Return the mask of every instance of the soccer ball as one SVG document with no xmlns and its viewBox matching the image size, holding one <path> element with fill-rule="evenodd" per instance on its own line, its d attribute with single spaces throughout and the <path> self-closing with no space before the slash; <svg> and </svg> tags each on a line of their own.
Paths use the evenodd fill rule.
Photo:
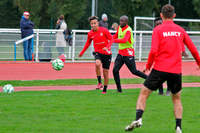
<svg viewBox="0 0 200 133">
<path fill-rule="evenodd" d="M 52 63 L 52 65 L 53 69 L 58 71 L 61 70 L 63 70 L 61 69 L 65 66 L 64 65 L 63 61 L 59 59 L 55 59 Z"/>
<path fill-rule="evenodd" d="M 6 93 L 10 93 L 14 92 L 14 87 L 10 84 L 6 84 L 8 85 L 3 86 L 3 92 Z"/>
</svg>

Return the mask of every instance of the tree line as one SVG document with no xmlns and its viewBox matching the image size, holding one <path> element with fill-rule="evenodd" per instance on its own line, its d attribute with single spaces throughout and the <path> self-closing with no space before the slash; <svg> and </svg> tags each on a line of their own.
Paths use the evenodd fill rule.
<svg viewBox="0 0 200 133">
<path fill-rule="evenodd" d="M 58 17 L 63 14 L 68 25 L 72 29 L 89 29 L 88 18 L 91 14 L 91 0 L 0 0 L 0 28 L 19 28 L 19 23 L 22 15 L 24 11 L 29 11 L 31 15 L 30 18 L 35 24 L 35 28 L 47 28 L 54 29 Z M 132 26 L 134 21 L 134 16 L 143 16 L 150 17 L 154 16 L 158 17 L 160 13 L 160 10 L 162 6 L 168 3 L 168 0 L 98 0 L 97 16 L 101 19 L 101 14 L 105 13 L 108 15 L 109 23 L 110 28 L 113 22 L 118 22 L 121 15 L 127 15 L 129 18 L 129 22 Z M 185 18 L 198 19 L 200 16 L 200 0 L 171 0 L 171 4 L 175 7 L 178 18 Z"/>
</svg>

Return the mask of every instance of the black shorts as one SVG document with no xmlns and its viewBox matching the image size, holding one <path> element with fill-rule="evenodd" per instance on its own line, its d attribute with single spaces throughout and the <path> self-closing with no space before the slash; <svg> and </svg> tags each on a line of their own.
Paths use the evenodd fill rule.
<svg viewBox="0 0 200 133">
<path fill-rule="evenodd" d="M 110 66 L 112 55 L 107 55 L 96 52 L 93 52 L 93 54 L 95 58 L 96 61 L 97 59 L 101 61 L 103 69 L 104 68 L 105 69 L 109 69 L 110 67 Z"/>
<path fill-rule="evenodd" d="M 170 88 L 171 92 L 174 94 L 178 93 L 182 88 L 182 76 L 181 74 L 177 74 L 164 72 L 158 71 L 154 69 L 153 69 L 150 74 L 147 78 L 144 83 L 144 86 L 153 91 L 156 90 L 166 81 L 168 82 L 168 88 Z"/>
</svg>

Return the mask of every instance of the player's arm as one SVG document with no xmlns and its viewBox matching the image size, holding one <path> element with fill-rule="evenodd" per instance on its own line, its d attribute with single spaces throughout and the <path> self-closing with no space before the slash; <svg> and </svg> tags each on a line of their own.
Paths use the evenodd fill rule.
<svg viewBox="0 0 200 133">
<path fill-rule="evenodd" d="M 79 56 L 80 58 L 88 48 L 90 45 L 92 41 L 92 40 L 89 35 L 88 33 L 88 37 L 84 47 L 80 53 Z"/>
<path fill-rule="evenodd" d="M 159 44 L 159 36 L 157 31 L 154 31 L 152 35 L 152 41 L 151 48 L 148 59 L 146 66 L 145 72 L 147 70 L 150 70 L 153 64 L 158 50 Z"/>
<path fill-rule="evenodd" d="M 116 33 L 112 36 L 114 38 L 112 39 L 117 39 L 118 38 L 118 34 L 119 26 L 118 29 Z"/>
<path fill-rule="evenodd" d="M 105 33 L 106 37 L 109 41 L 108 45 L 106 46 L 109 50 L 110 49 L 113 42 L 113 38 L 109 31 L 107 30 L 105 30 Z"/>
<path fill-rule="evenodd" d="M 23 21 L 20 23 L 20 27 L 23 29 L 26 29 L 33 28 L 33 23 L 32 25 L 29 21 L 27 22 Z"/>
<path fill-rule="evenodd" d="M 186 54 L 184 43 L 182 45 L 182 57 L 183 55 L 186 59 L 188 56 L 187 52 Z"/>
<path fill-rule="evenodd" d="M 198 51 L 196 47 L 193 43 L 188 34 L 185 32 L 184 35 L 184 43 L 185 43 L 187 47 L 190 51 L 192 55 L 196 61 L 199 67 L 200 67 L 200 57 Z"/>
<path fill-rule="evenodd" d="M 125 38 L 119 39 L 114 39 L 114 43 L 125 43 L 129 40 L 131 36 L 131 32 L 129 31 L 127 31 L 124 37 Z"/>
</svg>

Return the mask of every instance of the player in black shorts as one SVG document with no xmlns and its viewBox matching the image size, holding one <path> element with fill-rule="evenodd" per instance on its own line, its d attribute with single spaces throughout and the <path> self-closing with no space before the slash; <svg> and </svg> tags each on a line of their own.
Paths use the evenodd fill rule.
<svg viewBox="0 0 200 133">
<path fill-rule="evenodd" d="M 110 68 L 111 58 L 112 60 L 112 55 L 105 55 L 97 52 L 93 52 L 93 53 L 95 60 L 100 60 L 102 64 L 102 68 L 105 69 L 109 69 Z"/>
<path fill-rule="evenodd" d="M 106 28 L 100 27 L 99 28 L 99 24 L 98 17 L 94 16 L 91 16 L 89 19 L 90 24 L 91 28 L 92 28 L 88 34 L 87 42 L 86 42 L 84 47 L 82 51 L 80 52 L 79 57 L 81 57 L 88 48 L 93 40 L 94 51 L 95 63 L 95 68 L 98 82 L 97 89 L 99 89 L 103 88 L 103 92 L 101 93 L 105 94 L 107 90 L 107 87 L 109 79 L 109 69 L 111 60 L 111 56 L 112 54 L 110 48 L 112 41 L 112 36 Z M 104 86 L 102 85 L 101 80 L 101 66 L 103 67 L 104 85 Z M 106 50 L 104 49 L 106 46 Z"/>
<path fill-rule="evenodd" d="M 155 19 L 154 22 L 155 27 L 161 24 L 162 24 L 162 18 L 159 17 Z M 161 95 L 165 94 L 164 93 L 163 89 L 163 85 L 161 85 L 158 90 L 158 94 Z M 167 87 L 166 96 L 170 96 L 170 86 L 167 81 Z M 185 52 L 185 48 L 183 46 L 182 57 L 183 55 L 186 59 L 188 56 L 189 55 Z"/>
<path fill-rule="evenodd" d="M 152 40 L 151 49 L 149 55 L 148 60 L 145 71 L 149 71 L 153 64 L 153 68 L 150 74 L 144 83 L 144 87 L 141 90 L 138 99 L 136 107 L 136 120 L 132 122 L 125 129 L 126 131 L 130 131 L 134 129 L 142 126 L 142 116 L 144 111 L 146 107 L 146 101 L 150 94 L 166 81 L 168 82 L 169 87 L 172 94 L 172 99 L 174 107 L 174 113 L 176 124 L 176 133 L 182 133 L 182 129 L 181 125 L 183 109 L 181 101 L 181 94 L 182 84 L 181 75 L 182 71 L 181 69 L 182 55 L 182 51 L 185 44 L 192 54 L 196 61 L 199 68 L 200 68 L 200 57 L 197 49 L 184 29 L 178 25 L 173 22 L 173 18 L 176 16 L 174 8 L 172 5 L 166 4 L 168 5 L 163 6 L 160 15 L 163 21 L 163 24 L 158 26 L 154 28 L 152 36 Z"/>
</svg>

